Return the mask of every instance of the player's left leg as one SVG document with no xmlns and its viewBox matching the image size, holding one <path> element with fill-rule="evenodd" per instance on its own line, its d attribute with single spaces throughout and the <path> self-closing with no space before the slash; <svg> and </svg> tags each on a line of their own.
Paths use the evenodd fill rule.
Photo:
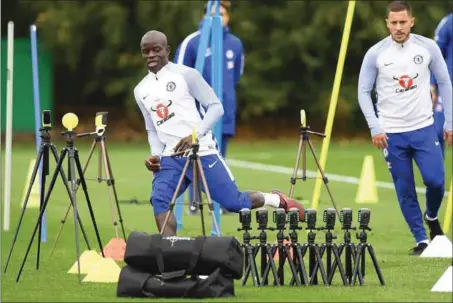
<svg viewBox="0 0 453 303">
<path fill-rule="evenodd" d="M 416 162 L 422 176 L 423 181 L 426 187 L 426 207 L 425 220 L 430 230 L 430 236 L 431 240 L 438 235 L 443 235 L 443 233 L 438 219 L 437 218 L 445 190 L 445 174 L 444 165 L 441 147 L 437 135 L 434 125 L 415 131 L 411 135 L 411 144 L 415 150 L 414 155 L 415 162 Z"/>
</svg>

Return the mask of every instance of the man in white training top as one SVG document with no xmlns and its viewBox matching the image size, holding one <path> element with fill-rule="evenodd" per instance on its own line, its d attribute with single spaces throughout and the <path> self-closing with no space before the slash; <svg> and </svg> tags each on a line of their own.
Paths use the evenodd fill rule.
<svg viewBox="0 0 453 303">
<path fill-rule="evenodd" d="M 229 211 L 236 212 L 243 208 L 257 208 L 266 205 L 287 210 L 293 207 L 298 208 L 301 222 L 304 218 L 304 210 L 301 204 L 278 191 L 270 193 L 252 192 L 240 192 L 230 171 L 219 152 L 211 129 L 223 115 L 223 107 L 213 90 L 196 69 L 168 61 L 170 51 L 165 34 L 157 31 L 148 31 L 141 40 L 141 53 L 149 72 L 135 88 L 134 93 L 136 101 L 143 115 L 151 149 L 151 156 L 145 162 L 146 166 L 154 175 L 150 202 L 153 206 L 156 222 L 160 233 L 173 195 L 175 191 L 184 166 L 187 160 L 186 156 L 180 157 L 172 157 L 171 155 L 191 148 L 192 138 L 192 130 L 196 128 L 196 135 L 200 146 L 199 151 L 200 159 L 212 199 L 216 201 Z M 176 220 L 172 214 L 163 233 L 167 236 L 176 235 Z M 178 195 L 183 193 L 192 180 L 193 174 L 192 164 L 190 165 Z"/>
<path fill-rule="evenodd" d="M 382 150 L 392 176 L 401 210 L 417 244 L 411 251 L 411 255 L 420 255 L 429 243 L 423 221 L 425 219 L 430 231 L 430 239 L 443 234 L 437 216 L 445 192 L 445 176 L 442 152 L 433 123 L 433 110 L 430 89 L 430 74 L 433 73 L 437 80 L 444 107 L 445 120 L 444 133 L 445 140 L 448 145 L 452 145 L 452 86 L 445 61 L 439 48 L 434 40 L 410 32 L 414 22 L 411 7 L 406 1 L 394 1 L 388 5 L 386 23 L 391 34 L 369 49 L 364 58 L 360 72 L 358 84 L 358 100 L 371 132 L 373 144 Z M 417 165 L 426 187 L 426 212 L 422 215 L 416 192 L 412 165 L 413 159 Z M 374 87 L 376 92 L 377 104 L 377 116 L 374 110 L 370 94 Z"/>
</svg>

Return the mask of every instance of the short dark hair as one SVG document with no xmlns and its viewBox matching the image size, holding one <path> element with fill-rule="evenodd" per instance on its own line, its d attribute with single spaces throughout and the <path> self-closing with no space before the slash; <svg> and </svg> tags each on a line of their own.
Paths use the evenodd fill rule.
<svg viewBox="0 0 453 303">
<path fill-rule="evenodd" d="M 224 8 L 227 12 L 228 14 L 230 13 L 231 3 L 232 2 L 228 1 L 221 0 L 220 2 L 220 6 Z M 207 2 L 204 6 L 204 14 L 206 14 L 207 8 Z"/>
<path fill-rule="evenodd" d="M 410 4 L 406 1 L 394 1 L 387 5 L 387 12 L 386 16 L 388 16 L 390 12 L 396 12 L 407 11 L 408 15 L 411 15 L 412 13 L 412 8 Z"/>
</svg>

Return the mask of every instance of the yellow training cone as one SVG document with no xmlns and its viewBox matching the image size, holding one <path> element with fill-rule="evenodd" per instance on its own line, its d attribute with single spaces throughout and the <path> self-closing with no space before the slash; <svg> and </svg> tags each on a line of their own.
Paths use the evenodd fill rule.
<svg viewBox="0 0 453 303">
<path fill-rule="evenodd" d="M 94 250 L 87 250 L 82 253 L 79 258 L 80 262 L 80 273 L 82 274 L 86 274 L 103 258 Z M 69 273 L 74 274 L 78 274 L 78 270 L 77 259 L 75 262 L 68 272 Z"/>
<path fill-rule="evenodd" d="M 91 282 L 112 283 L 117 283 L 120 275 L 121 269 L 117 263 L 111 258 L 101 258 L 95 265 L 88 273 L 86 277 L 81 282 Z"/>
<path fill-rule="evenodd" d="M 39 184 L 40 175 L 39 170 L 38 170 L 33 184 L 31 190 L 29 198 L 27 204 L 27 208 L 39 208 L 40 204 L 40 188 Z M 24 188 L 21 202 L 21 206 L 22 208 L 26 197 L 27 191 L 30 185 L 30 182 L 35 164 L 37 160 L 30 160 L 28 171 Z"/>
<path fill-rule="evenodd" d="M 365 156 L 362 168 L 359 186 L 356 198 L 356 203 L 377 203 L 378 199 L 376 183 L 374 165 L 373 157 L 374 156 L 370 155 Z"/>
</svg>

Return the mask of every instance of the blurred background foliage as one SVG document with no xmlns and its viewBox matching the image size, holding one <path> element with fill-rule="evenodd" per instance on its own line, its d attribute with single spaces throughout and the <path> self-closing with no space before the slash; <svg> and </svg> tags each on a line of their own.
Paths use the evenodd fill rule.
<svg viewBox="0 0 453 303">
<path fill-rule="evenodd" d="M 147 72 L 140 56 L 139 41 L 145 32 L 154 28 L 167 34 L 170 46 L 174 50 L 187 35 L 196 30 L 206 1 L 140 1 L 136 0 L 112 1 L 30 1 L 8 0 L 2 2 L 2 36 L 6 37 L 6 24 L 10 19 L 15 22 L 16 37 L 29 37 L 29 24 L 36 23 L 38 30 L 38 38 L 52 55 L 54 63 L 54 100 L 57 109 L 67 106 L 86 108 L 94 106 L 120 109 L 128 121 L 142 121 L 133 96 L 133 88 Z M 299 108 L 305 108 L 314 125 L 324 128 L 336 69 L 348 1 L 311 1 L 251 0 L 247 1 L 232 1 L 230 26 L 232 32 L 242 39 L 246 56 L 245 72 L 238 87 L 238 124 L 255 124 L 268 119 L 284 125 L 287 121 L 298 121 Z M 367 127 L 358 107 L 356 88 L 361 62 L 367 49 L 388 34 L 385 24 L 385 9 L 388 1 L 357 1 L 335 119 L 335 132 L 352 133 L 360 129 L 367 132 Z M 432 38 L 436 26 L 443 16 L 452 10 L 452 1 L 411 1 L 416 22 L 413 32 Z"/>
</svg>

